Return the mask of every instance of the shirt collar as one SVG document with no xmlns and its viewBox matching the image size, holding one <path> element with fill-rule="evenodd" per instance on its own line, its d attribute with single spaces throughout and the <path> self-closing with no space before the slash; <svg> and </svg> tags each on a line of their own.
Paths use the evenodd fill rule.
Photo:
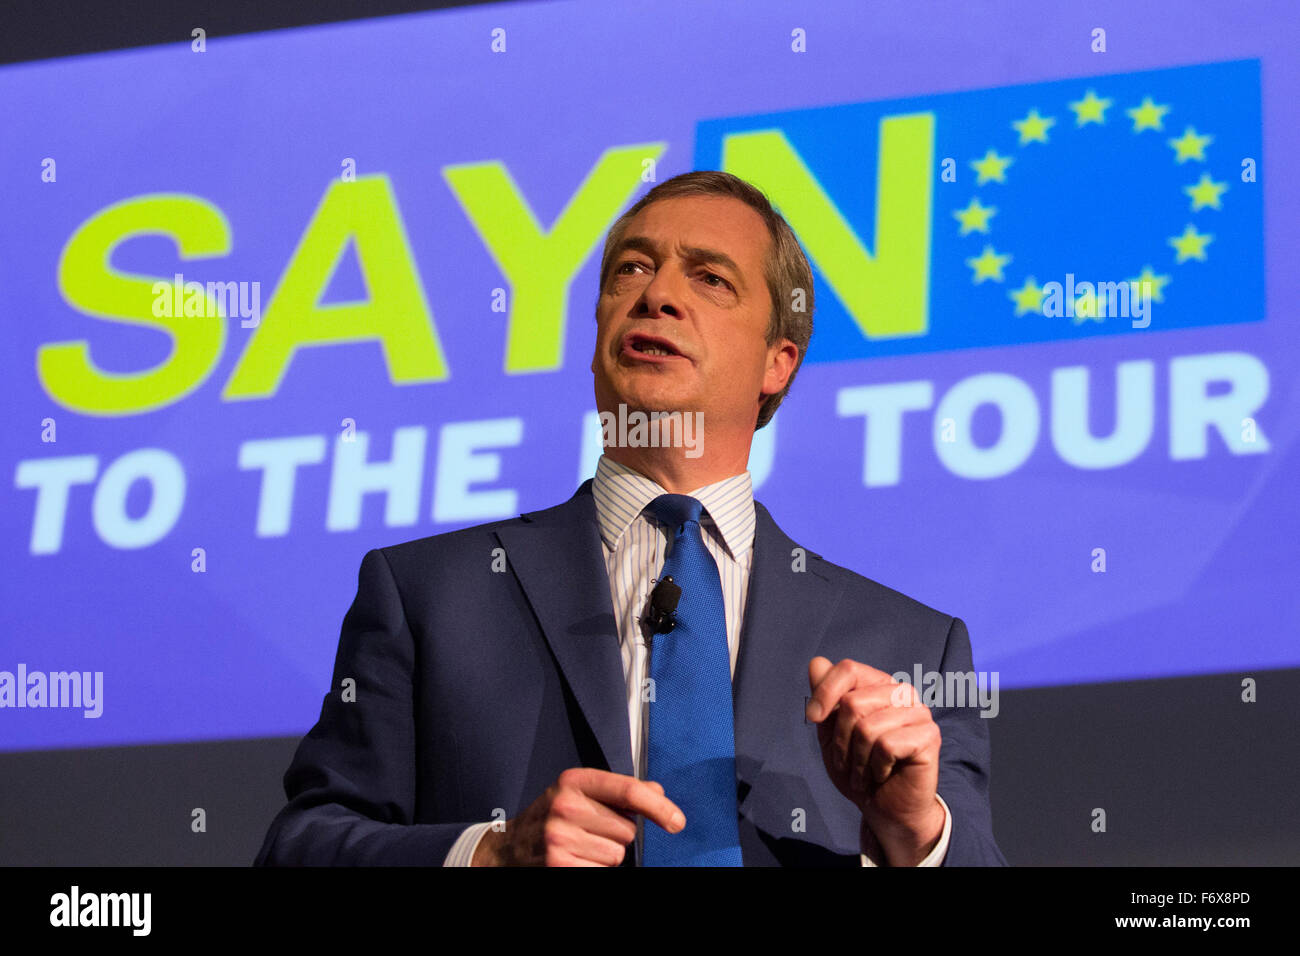
<svg viewBox="0 0 1300 956">
<path fill-rule="evenodd" d="M 602 539 L 612 551 L 630 525 L 653 499 L 668 492 L 656 482 L 602 454 L 598 462 L 592 488 Z M 712 523 L 732 558 L 738 560 L 749 552 L 753 543 L 756 524 L 751 475 L 747 471 L 694 490 L 688 495 L 702 501 L 706 514 L 700 524 Z"/>
</svg>

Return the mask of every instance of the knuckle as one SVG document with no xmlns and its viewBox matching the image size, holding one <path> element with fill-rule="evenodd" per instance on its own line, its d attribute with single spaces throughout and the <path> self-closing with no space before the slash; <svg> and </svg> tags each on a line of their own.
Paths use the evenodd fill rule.
<svg viewBox="0 0 1300 956">
<path fill-rule="evenodd" d="M 571 790 L 563 790 L 553 800 L 551 806 L 551 813 L 562 818 L 568 818 L 577 810 L 576 792 Z"/>
<path fill-rule="evenodd" d="M 856 690 L 847 695 L 844 699 L 855 714 L 864 714 L 876 709 L 876 702 L 873 694 L 867 690 Z"/>
<path fill-rule="evenodd" d="M 871 733 L 881 720 L 881 712 L 874 710 L 856 713 L 853 725 L 854 730 L 869 734 Z"/>
<path fill-rule="evenodd" d="M 561 788 L 577 788 L 583 783 L 584 777 L 582 768 L 571 768 L 562 772 L 558 777 L 557 782 Z"/>
</svg>

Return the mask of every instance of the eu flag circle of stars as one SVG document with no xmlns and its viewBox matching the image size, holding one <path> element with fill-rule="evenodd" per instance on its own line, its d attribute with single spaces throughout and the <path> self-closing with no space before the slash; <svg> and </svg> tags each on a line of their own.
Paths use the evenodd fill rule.
<svg viewBox="0 0 1300 956">
<path fill-rule="evenodd" d="M 1180 136 L 1170 137 L 1164 121 L 1172 107 L 1157 103 L 1148 95 L 1139 105 L 1124 110 L 1134 135 L 1165 135 L 1176 165 L 1207 162 L 1206 149 L 1214 141 L 1212 136 L 1198 133 L 1193 126 L 1186 126 Z M 964 259 L 976 286 L 990 280 L 1001 284 L 1007 280 L 1006 269 L 1015 261 L 1012 254 L 998 252 L 993 242 L 985 242 L 981 254 Z M 1009 124 L 1017 132 L 1019 149 L 1051 145 L 1050 131 L 1059 119 L 1055 116 L 1044 116 L 1034 107 L 1024 117 Z M 977 194 L 965 208 L 952 211 L 962 237 L 978 234 L 993 236 L 991 222 L 998 212 L 997 206 L 985 205 Z M 1166 240 L 1174 248 L 1176 266 L 1190 260 L 1205 261 L 1214 235 L 1201 232 L 1189 221 L 1181 233 Z M 1068 103 L 1076 128 L 1092 125 L 1103 127 L 1108 123 L 1107 113 L 1115 103 L 1089 88 L 1081 99 Z M 1204 209 L 1219 210 L 1227 183 L 1214 181 L 1208 172 L 1202 171 L 1199 180 L 1183 187 L 1192 214 Z M 1008 169 L 1017 162 L 1013 155 L 1002 156 L 991 147 L 983 157 L 968 162 L 977 174 L 976 186 L 1007 183 Z M 1022 286 L 1007 293 L 1017 315 L 1044 314 L 1044 290 L 1033 275 L 1024 276 Z M 1162 303 L 1164 287 L 1172 281 L 1171 275 L 1157 273 L 1148 262 L 1137 275 L 1124 280 L 1147 296 L 1149 302 Z M 1074 297 L 1074 323 L 1079 324 L 1089 319 L 1104 321 L 1094 292 L 1085 290 Z"/>
</svg>

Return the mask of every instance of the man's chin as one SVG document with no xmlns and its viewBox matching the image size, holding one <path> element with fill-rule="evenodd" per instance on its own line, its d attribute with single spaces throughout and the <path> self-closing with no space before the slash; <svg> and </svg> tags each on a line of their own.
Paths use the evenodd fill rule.
<svg viewBox="0 0 1300 956">
<path fill-rule="evenodd" d="M 683 414 L 697 410 L 699 406 L 697 401 L 670 395 L 646 395 L 642 394 L 621 398 L 615 401 L 610 410 L 617 412 L 620 405 L 624 406 L 627 412 L 640 412 L 647 415 L 679 413 Z"/>
</svg>

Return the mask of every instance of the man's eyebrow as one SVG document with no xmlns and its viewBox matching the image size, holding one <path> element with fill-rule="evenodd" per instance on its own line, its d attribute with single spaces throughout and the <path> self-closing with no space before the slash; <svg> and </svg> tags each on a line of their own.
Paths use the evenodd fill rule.
<svg viewBox="0 0 1300 956">
<path fill-rule="evenodd" d="M 743 272 L 732 258 L 720 250 L 694 246 L 682 247 L 683 256 L 692 261 L 719 265 L 729 270 L 743 287 Z M 641 236 L 626 236 L 619 242 L 611 256 L 611 260 L 627 251 L 636 251 L 653 256 L 657 250 L 657 244 L 647 237 Z"/>
<path fill-rule="evenodd" d="M 727 255 L 721 251 L 702 247 L 683 247 L 683 252 L 688 259 L 699 262 L 719 265 L 729 270 L 736 276 L 738 280 L 743 278 L 743 273 L 739 266 Z"/>
</svg>

